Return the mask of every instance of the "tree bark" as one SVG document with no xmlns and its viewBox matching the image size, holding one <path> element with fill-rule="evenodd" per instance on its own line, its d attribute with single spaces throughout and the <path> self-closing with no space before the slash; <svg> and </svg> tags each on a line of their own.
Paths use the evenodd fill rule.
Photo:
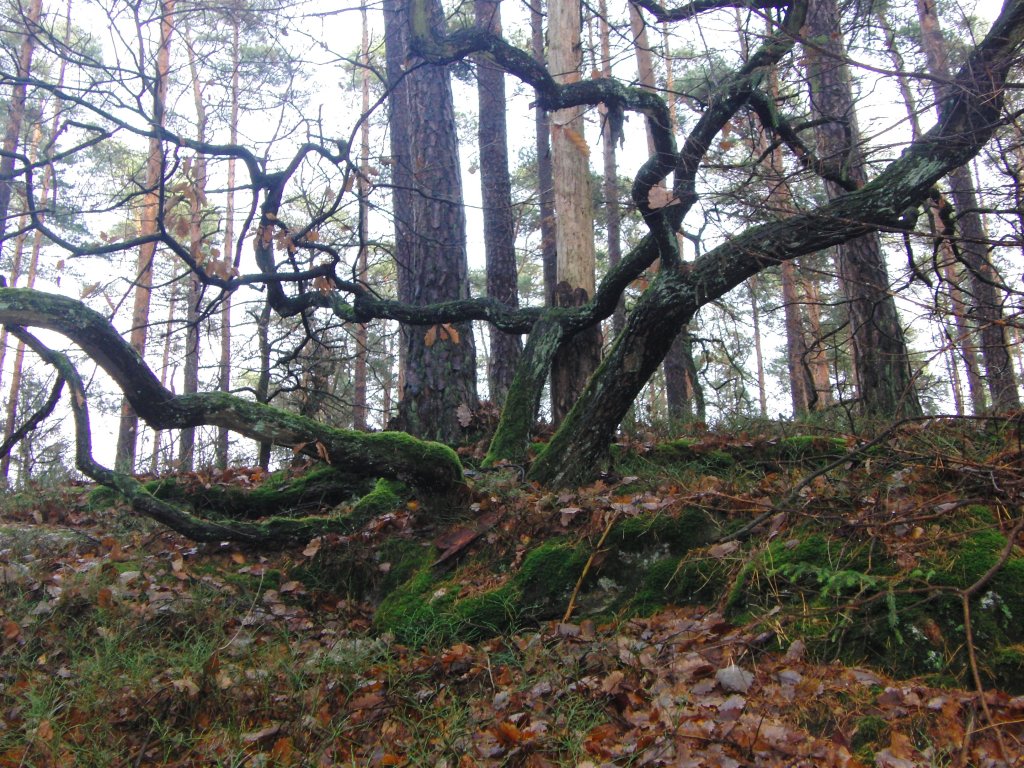
<svg viewBox="0 0 1024 768">
<path fill-rule="evenodd" d="M 201 360 L 199 303 L 201 299 L 201 284 L 197 276 L 191 272 L 186 276 L 185 347 L 185 360 L 183 374 L 183 394 L 193 394 L 199 391 L 199 373 Z M 207 261 L 207 255 L 204 251 L 203 219 L 206 208 L 206 159 L 204 153 L 196 153 L 191 165 L 191 178 L 184 179 L 188 189 L 189 221 L 189 249 L 194 263 L 203 264 Z M 186 31 L 184 38 L 192 83 L 193 99 L 197 121 L 197 141 L 206 142 L 207 116 L 196 59 L 191 40 Z M 194 470 L 196 433 L 195 428 L 187 428 L 180 431 L 178 462 L 181 470 L 188 472 Z"/>
<path fill-rule="evenodd" d="M 468 298 L 469 292 L 464 216 L 453 103 L 447 67 L 409 59 L 410 5 L 402 0 L 384 0 L 392 162 L 392 180 L 394 184 L 395 256 L 398 266 L 398 300 L 412 307 L 446 300 Z M 477 409 L 475 350 L 471 323 L 425 327 L 404 327 L 405 369 L 397 425 L 415 436 L 453 443 L 459 442 L 465 433 L 458 414 Z M 414 20 L 439 32 L 444 26 L 439 2 L 432 0 L 414 11 L 426 13 L 428 18 Z"/>
<path fill-rule="evenodd" d="M 889 280 L 878 234 L 871 233 L 840 245 L 838 252 L 838 268 L 841 287 L 846 298 L 851 330 L 852 355 L 861 409 L 864 415 L 877 418 L 889 418 L 919 415 L 921 411 L 914 383 L 909 356 L 894 300 L 889 291 Z M 807 23 L 808 44 L 804 46 L 804 60 L 810 87 L 812 117 L 819 122 L 815 128 L 819 159 L 848 183 L 847 189 L 831 180 L 824 181 L 828 197 L 832 201 L 847 193 L 848 188 L 862 188 L 866 179 L 851 83 L 835 0 L 811 0 Z"/>
<path fill-rule="evenodd" d="M 477 61 L 478 119 L 478 139 L 486 260 L 487 295 L 512 308 L 518 308 L 518 274 L 515 246 L 515 232 L 509 172 L 504 71 L 491 60 L 481 56 Z M 490 400 L 499 406 L 503 404 L 514 375 L 522 350 L 522 342 L 518 335 L 506 333 L 490 325 L 490 354 L 487 367 Z M 475 0 L 476 25 L 496 35 L 501 34 L 500 0 Z"/>
<path fill-rule="evenodd" d="M 595 276 L 594 222 L 590 180 L 589 147 L 586 141 L 582 107 L 554 110 L 550 115 L 556 226 L 557 276 L 555 306 L 581 306 L 595 294 Z M 601 357 L 601 335 L 599 326 L 593 326 L 567 340 L 557 354 L 553 363 L 551 383 L 552 418 L 556 426 L 563 420 Z M 581 24 L 581 5 L 579 0 L 551 0 L 548 4 L 548 66 L 556 82 L 562 84 L 579 82 L 582 59 Z"/>
</svg>

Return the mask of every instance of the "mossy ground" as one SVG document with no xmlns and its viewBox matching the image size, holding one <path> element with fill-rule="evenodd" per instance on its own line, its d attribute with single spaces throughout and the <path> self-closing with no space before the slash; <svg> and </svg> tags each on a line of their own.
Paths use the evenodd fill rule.
<svg viewBox="0 0 1024 768">
<path fill-rule="evenodd" d="M 990 575 L 968 606 L 979 672 L 986 687 L 1024 692 L 1024 557 L 1009 545 L 1017 508 L 1003 489 L 1014 488 L 1019 467 L 989 435 L 958 437 L 916 432 L 900 436 L 899 449 L 873 450 L 812 479 L 795 498 L 791 489 L 832 461 L 849 439 L 697 438 L 663 450 L 619 451 L 614 476 L 585 488 L 555 493 L 523 483 L 516 471 L 479 472 L 470 498 L 445 507 L 389 480 L 330 510 L 351 522 L 351 533 L 326 535 L 304 548 L 271 556 L 212 544 L 147 554 L 167 540 L 153 525 L 143 530 L 122 526 L 124 511 L 105 509 L 82 491 L 34 504 L 21 497 L 4 512 L 17 522 L 0 553 L 35 552 L 32 568 L 53 564 L 65 574 L 56 581 L 7 564 L 4 605 L 32 607 L 8 616 L 5 663 L 13 670 L 0 684 L 31 687 L 0 741 L 0 754 L 39 756 L 18 735 L 58 726 L 69 755 L 81 757 L 100 744 L 75 734 L 76 720 L 118 706 L 140 707 L 134 688 L 157 679 L 171 719 L 162 721 L 146 709 L 140 728 L 162 728 L 155 742 L 166 755 L 184 747 L 210 754 L 200 740 L 175 731 L 175 723 L 216 723 L 227 749 L 246 751 L 245 739 L 268 725 L 250 716 L 251 706 L 316 723 L 347 711 L 345 730 L 371 724 L 377 707 L 426 727 L 409 730 L 410 748 L 433 756 L 431 729 L 478 722 L 480 707 L 431 692 L 429 713 L 418 696 L 435 671 L 449 688 L 486 658 L 490 702 L 497 684 L 541 692 L 553 673 L 543 660 L 544 641 L 522 639 L 540 630 L 586 649 L 587 637 L 680 621 L 648 659 L 627 656 L 613 679 L 581 649 L 571 675 L 620 701 L 642 696 L 668 647 L 684 650 L 696 621 L 709 639 L 738 632 L 758 668 L 781 670 L 783 677 L 760 685 L 785 687 L 800 663 L 783 655 L 798 644 L 820 668 L 826 696 L 805 695 L 796 722 L 809 739 L 841 732 L 863 764 L 914 725 L 878 715 L 903 688 L 868 683 L 829 689 L 832 678 L 875 679 L 864 668 L 938 685 L 973 688 L 960 593 Z M 603 728 L 608 695 L 598 701 L 578 687 L 553 697 L 569 724 L 544 748 L 572 763 L 594 758 L 595 738 L 572 737 L 573 729 Z M 324 654 L 316 695 L 302 715 L 283 713 L 272 692 L 311 686 L 304 646 Z M 91 681 L 92 704 L 60 687 L 62 666 L 86 682 L 117 674 L 120 688 L 105 698 Z M 38 521 L 57 526 L 102 526 L 112 534 L 23 539 Z M 276 628 L 226 658 L 224 650 L 269 622 Z M 106 643 L 88 664 L 85 637 L 98 634 Z M 121 648 L 128 671 L 111 672 L 118 663 L 107 648 Z M 408 678 L 398 690 L 396 665 Z M 250 703 L 233 709 L 231 695 Z M 466 748 L 453 734 L 450 748 Z"/>
</svg>

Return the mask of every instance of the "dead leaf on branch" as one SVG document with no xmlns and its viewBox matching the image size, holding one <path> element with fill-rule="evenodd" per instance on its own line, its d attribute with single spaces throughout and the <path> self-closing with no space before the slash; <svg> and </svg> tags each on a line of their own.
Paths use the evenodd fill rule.
<svg viewBox="0 0 1024 768">
<path fill-rule="evenodd" d="M 435 343 L 442 341 L 451 341 L 452 344 L 457 345 L 460 343 L 460 335 L 456 328 L 449 323 L 433 325 L 426 332 L 424 338 L 424 343 L 428 348 L 432 348 Z"/>
</svg>

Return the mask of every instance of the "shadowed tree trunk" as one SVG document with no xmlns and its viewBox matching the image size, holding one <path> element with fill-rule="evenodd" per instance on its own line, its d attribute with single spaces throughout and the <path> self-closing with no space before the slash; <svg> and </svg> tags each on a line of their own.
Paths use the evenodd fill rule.
<svg viewBox="0 0 1024 768">
<path fill-rule="evenodd" d="M 846 298 L 851 330 L 852 355 L 862 413 L 869 416 L 883 418 L 919 415 L 921 410 L 913 380 L 908 352 L 894 301 L 889 292 L 889 280 L 878 234 L 872 233 L 840 245 L 838 252 L 838 268 L 841 286 Z M 812 116 L 817 122 L 815 129 L 819 158 L 844 185 L 828 179 L 825 184 L 829 199 L 834 200 L 865 184 L 866 177 L 852 92 L 850 71 L 844 60 L 846 54 L 835 0 L 811 0 L 806 28 L 809 44 L 804 46 L 804 59 L 810 87 Z"/>
<path fill-rule="evenodd" d="M 447 66 L 417 66 L 420 62 L 408 59 L 410 29 L 409 4 L 400 0 L 384 1 L 390 132 L 394 192 L 395 256 L 398 267 L 398 296 L 401 301 L 411 306 L 469 297 L 467 257 L 465 247 L 465 224 L 452 93 Z M 413 435 L 453 443 L 459 442 L 464 434 L 459 415 L 477 409 L 475 350 L 471 323 L 429 325 L 403 326 L 404 376 L 396 425 Z M 427 22 L 435 31 L 443 30 L 443 17 L 439 3 L 433 0 L 426 5 Z"/>
<path fill-rule="evenodd" d="M 669 421 L 678 422 L 695 418 L 704 422 L 703 392 L 701 392 L 696 365 L 692 357 L 692 345 L 688 327 L 683 327 L 670 349 L 664 363 L 665 392 Z M 640 85 L 654 92 L 656 88 L 652 50 L 647 32 L 647 26 L 638 8 L 630 2 L 629 7 L 630 24 L 637 63 L 637 80 Z M 648 150 L 650 154 L 655 151 L 654 139 L 649 124 L 647 130 Z M 675 99 L 670 87 L 669 99 Z M 616 332 L 621 331 L 621 325 L 616 327 Z M 675 111 L 673 107 L 670 112 L 674 117 Z"/>
<path fill-rule="evenodd" d="M 505 83 L 503 70 L 485 56 L 477 60 L 478 100 L 479 107 L 478 138 L 486 260 L 487 294 L 511 309 L 518 307 L 518 275 L 515 247 L 515 232 L 508 161 Z M 501 405 L 512 382 L 522 349 L 522 344 L 518 335 L 505 333 L 490 325 L 490 356 L 487 367 L 490 398 L 497 405 Z M 494 34 L 501 34 L 500 0 L 475 0 L 476 24 Z"/>
</svg>

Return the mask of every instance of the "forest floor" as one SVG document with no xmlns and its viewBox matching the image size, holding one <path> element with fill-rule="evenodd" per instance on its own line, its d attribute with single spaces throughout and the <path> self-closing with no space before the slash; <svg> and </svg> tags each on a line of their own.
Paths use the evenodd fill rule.
<svg viewBox="0 0 1024 768">
<path fill-rule="evenodd" d="M 314 540 L 301 550 L 267 553 L 229 545 L 196 545 L 75 484 L 8 497 L 0 514 L 0 766 L 880 766 L 1024 766 L 1024 571 L 1019 494 L 1024 492 L 1024 457 L 1014 425 L 911 424 L 871 446 L 849 436 L 749 432 L 623 444 L 612 472 L 590 487 L 554 494 L 520 481 L 517 468 L 472 473 L 472 500 L 465 509 L 444 509 L 410 496 L 355 535 Z M 179 476 L 194 485 L 256 485 L 258 470 Z"/>
</svg>

